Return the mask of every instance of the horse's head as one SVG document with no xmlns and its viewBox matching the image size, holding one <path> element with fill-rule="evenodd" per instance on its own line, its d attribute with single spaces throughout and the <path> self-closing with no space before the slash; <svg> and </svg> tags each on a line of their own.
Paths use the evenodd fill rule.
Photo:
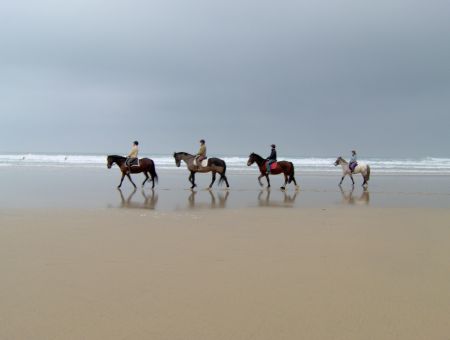
<svg viewBox="0 0 450 340">
<path fill-rule="evenodd" d="M 334 163 L 335 166 L 337 166 L 341 164 L 343 160 L 344 159 L 340 156 L 339 156 Z"/>
<path fill-rule="evenodd" d="M 255 153 L 251 153 L 249 156 L 249 158 L 247 162 L 247 165 L 250 166 L 256 161 L 256 155 Z"/>
<path fill-rule="evenodd" d="M 111 156 L 107 156 L 107 168 L 110 169 L 112 167 L 113 163 L 113 157 Z"/>
<path fill-rule="evenodd" d="M 181 160 L 180 153 L 178 153 L 174 152 L 173 156 L 175 160 L 176 166 L 179 167 L 180 167 L 181 164 Z"/>
</svg>

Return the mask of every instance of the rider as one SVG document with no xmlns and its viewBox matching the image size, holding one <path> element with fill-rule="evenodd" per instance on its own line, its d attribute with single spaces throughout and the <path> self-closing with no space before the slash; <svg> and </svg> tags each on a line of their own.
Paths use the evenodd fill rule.
<svg viewBox="0 0 450 340">
<path fill-rule="evenodd" d="M 352 150 L 352 155 L 350 159 L 349 166 L 350 169 L 353 174 L 355 168 L 357 165 L 357 155 L 355 150 Z"/>
<path fill-rule="evenodd" d="M 138 141 L 134 141 L 132 145 L 132 148 L 126 159 L 126 164 L 128 167 L 128 173 L 131 173 L 131 166 L 133 162 L 137 160 L 139 149 L 138 147 L 139 143 Z"/>
<path fill-rule="evenodd" d="M 201 138 L 200 143 L 200 147 L 198 152 L 195 157 L 198 168 L 199 167 L 201 166 L 201 162 L 205 159 L 207 158 L 206 153 L 207 149 L 206 148 L 205 140 Z"/>
<path fill-rule="evenodd" d="M 277 145 L 273 144 L 271 146 L 271 152 L 268 158 L 266 158 L 266 173 L 269 174 L 270 174 L 270 168 L 271 164 L 277 161 L 277 157 L 276 146 Z"/>
</svg>

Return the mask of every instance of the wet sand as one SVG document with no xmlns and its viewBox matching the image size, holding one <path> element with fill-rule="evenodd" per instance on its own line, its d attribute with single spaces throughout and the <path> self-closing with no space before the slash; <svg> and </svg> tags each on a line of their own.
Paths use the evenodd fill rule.
<svg viewBox="0 0 450 340">
<path fill-rule="evenodd" d="M 201 174 L 197 176 L 198 187 L 194 192 L 190 192 L 186 169 L 159 171 L 160 181 L 153 192 L 148 184 L 143 191 L 139 185 L 136 191 L 126 179 L 120 192 L 116 188 L 120 178 L 117 168 L 109 170 L 105 168 L 90 168 L 12 167 L 0 169 L 0 185 L 4 194 L 0 196 L 0 208 L 8 209 L 37 208 L 42 209 L 65 208 L 94 209 L 113 208 L 129 208 L 154 209 L 160 211 L 172 211 L 213 208 L 284 207 L 302 208 L 306 207 L 325 208 L 346 205 L 364 205 L 374 207 L 408 207 L 412 208 L 431 207 L 450 208 L 450 176 L 384 175 L 373 174 L 367 192 L 361 188 L 361 177 L 355 176 L 356 184 L 353 189 L 348 177 L 340 189 L 337 185 L 340 179 L 340 174 L 296 174 L 301 189 L 298 193 L 290 184 L 284 194 L 279 189 L 283 182 L 282 176 L 272 176 L 272 190 L 261 189 L 257 184 L 257 170 L 244 174 L 230 172 L 228 176 L 232 188 L 227 194 L 222 187 L 214 186 L 212 194 L 204 189 L 210 184 L 210 174 Z M 138 185 L 144 180 L 141 174 L 132 177 Z"/>
<path fill-rule="evenodd" d="M 2 209 L 0 216 L 0 339 L 312 339 L 448 339 L 450 332 L 450 266 L 450 213 L 448 209 L 371 208 L 337 206 L 332 208 L 274 209 L 266 208 L 181 210 L 171 212 L 137 209 Z"/>
</svg>

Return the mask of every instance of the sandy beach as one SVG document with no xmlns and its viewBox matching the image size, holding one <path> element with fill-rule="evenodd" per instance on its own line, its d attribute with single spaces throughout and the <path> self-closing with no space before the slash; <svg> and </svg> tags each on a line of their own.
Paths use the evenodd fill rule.
<svg viewBox="0 0 450 340">
<path fill-rule="evenodd" d="M 277 209 L 265 208 L 225 209 L 221 210 L 201 209 L 168 212 L 140 209 L 3 209 L 0 218 L 0 339 L 330 339 L 449 339 L 450 295 L 450 246 L 450 210 L 435 208 L 386 208 L 337 206 L 328 208 Z"/>
</svg>

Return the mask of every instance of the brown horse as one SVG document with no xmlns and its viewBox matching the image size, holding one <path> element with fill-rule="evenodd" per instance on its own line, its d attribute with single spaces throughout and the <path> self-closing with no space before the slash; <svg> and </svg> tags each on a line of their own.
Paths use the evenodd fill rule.
<svg viewBox="0 0 450 340">
<path fill-rule="evenodd" d="M 158 176 L 155 170 L 155 165 L 152 159 L 147 158 L 143 158 L 139 160 L 139 165 L 135 166 L 131 166 L 131 173 L 144 173 L 146 178 L 142 184 L 142 188 L 144 186 L 147 180 L 149 180 L 149 173 L 152 181 L 152 188 L 154 188 L 155 184 L 158 180 Z M 109 170 L 115 162 L 118 166 L 122 173 L 121 181 L 118 188 L 120 188 L 126 175 L 136 189 L 136 184 L 132 181 L 130 174 L 128 172 L 129 168 L 126 164 L 126 157 L 115 155 L 108 155 L 107 158 L 107 166 Z"/>
<path fill-rule="evenodd" d="M 285 190 L 287 184 L 293 182 L 297 189 L 299 188 L 295 179 L 294 174 L 294 166 L 292 162 L 286 161 L 278 161 L 276 167 L 276 168 L 271 170 L 269 174 L 276 175 L 283 173 L 285 178 L 284 186 L 281 187 L 281 190 Z M 259 168 L 261 174 L 258 178 L 258 181 L 261 186 L 263 186 L 261 179 L 262 177 L 266 177 L 269 189 L 271 187 L 269 177 L 266 171 L 266 165 L 267 161 L 263 158 L 257 154 L 251 153 L 249 157 L 247 164 L 249 166 L 256 162 Z"/>
</svg>

